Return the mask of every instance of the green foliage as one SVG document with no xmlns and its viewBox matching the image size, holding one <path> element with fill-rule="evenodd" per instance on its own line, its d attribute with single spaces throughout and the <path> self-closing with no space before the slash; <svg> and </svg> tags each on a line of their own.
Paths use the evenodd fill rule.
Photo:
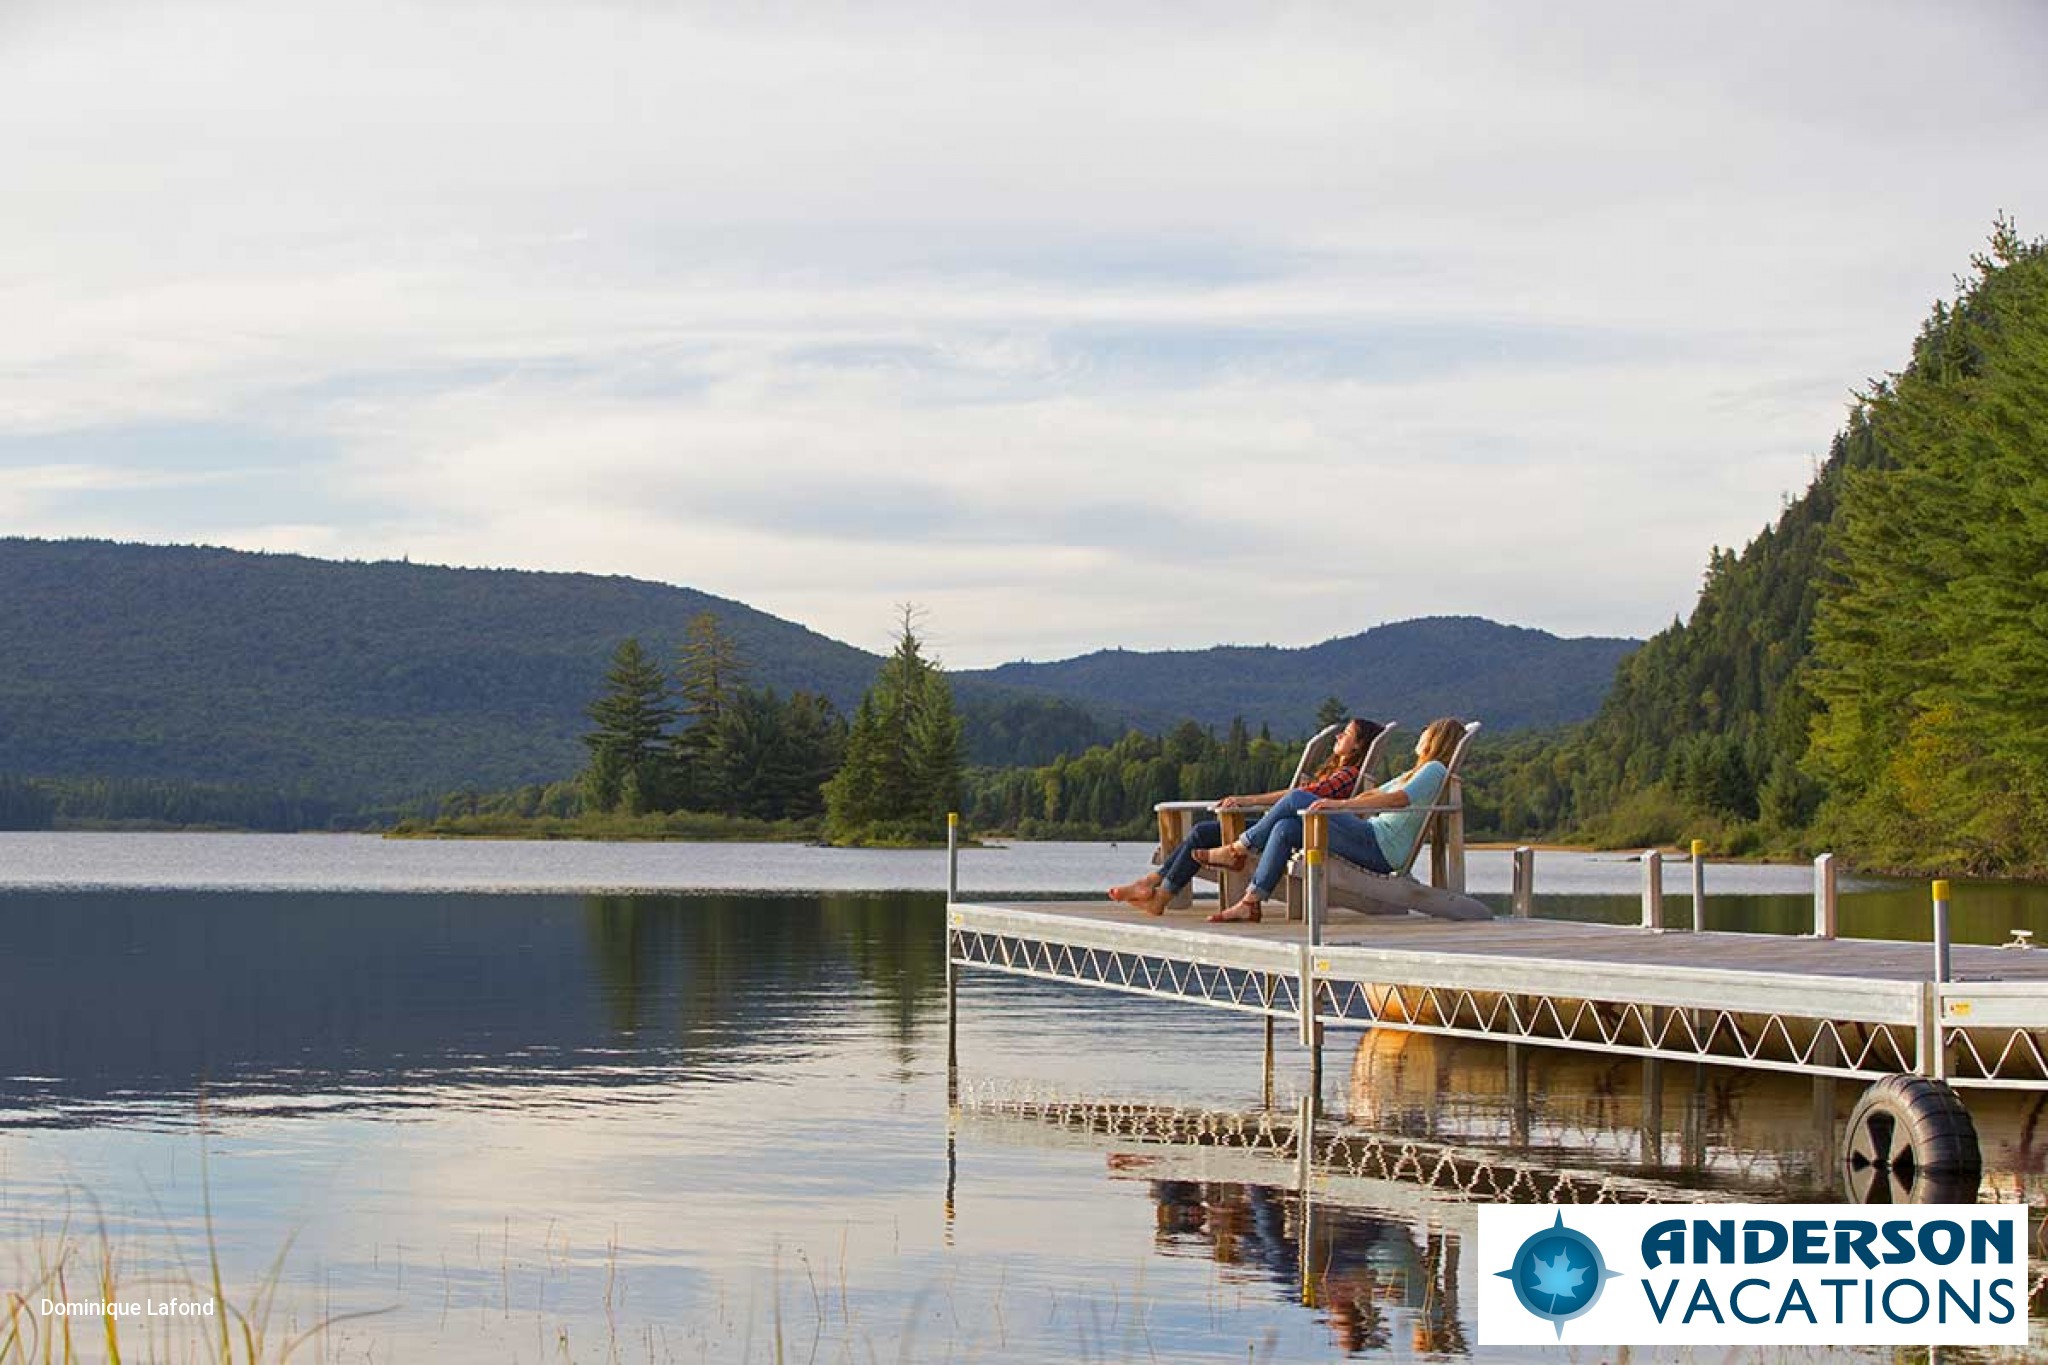
<svg viewBox="0 0 2048 1365">
<path fill-rule="evenodd" d="M 1619 662 L 1638 642 L 1620 639 L 1570 639 L 1471 617 L 1435 617 L 1392 623 L 1304 648 L 1232 647 L 1148 653 L 1112 649 L 1057 662 L 1009 664 L 967 677 L 970 682 L 999 684 L 1066 698 L 1126 723 L 1123 728 L 1162 729 L 1188 717 L 1205 726 L 1226 726 L 1234 715 L 1283 733 L 1302 734 L 1332 696 L 1348 701 L 1351 712 L 1379 720 L 1455 715 L 1478 716 L 1494 731 L 1561 725 L 1585 719 L 1597 709 Z"/>
<path fill-rule="evenodd" d="M 118 778 L 50 779 L 0 778 L 0 830 L 74 829 L 248 829 L 279 832 L 344 828 L 358 821 L 333 802 L 311 794 L 235 785 Z"/>
<path fill-rule="evenodd" d="M 1288 784 L 1300 754 L 1301 743 L 1279 744 L 1268 737 L 1250 738 L 1240 718 L 1222 740 L 1190 721 L 1163 737 L 1130 731 L 1113 744 L 1094 746 L 1079 755 L 1032 768 L 976 769 L 967 776 L 967 818 L 977 830 L 999 830 L 1019 836 L 1058 838 L 1145 837 L 1155 829 L 1153 805 L 1166 800 L 1275 790 Z"/>
<path fill-rule="evenodd" d="M 720 725 L 746 672 L 736 642 L 723 630 L 715 613 L 704 611 L 693 617 L 686 627 L 675 670 L 680 715 L 686 725 L 673 739 L 673 760 L 678 804 L 699 808 L 715 805 L 735 777 L 730 760 L 721 754 L 726 736 Z M 733 735 L 735 744 L 760 743 L 747 739 L 745 721 Z M 749 722 L 756 728 L 763 723 L 759 706 Z"/>
<path fill-rule="evenodd" d="M 39 784 L 16 778 L 0 777 L 0 831 L 27 831 L 50 829 L 54 821 L 55 803 L 48 792 Z"/>
<path fill-rule="evenodd" d="M 1600 712 L 1583 727 L 1502 747 L 1483 737 L 1472 758 L 1473 830 L 1515 837 L 1567 831 L 1608 844 L 1637 845 L 1704 836 L 1722 850 L 1831 848 L 1869 866 L 2014 874 L 2043 869 L 2048 841 L 2048 246 L 2021 241 L 2003 221 L 1954 302 L 1936 305 L 1904 371 L 1873 386 L 1854 409 L 1810 488 L 1739 554 L 1715 549 L 1692 617 L 1655 636 L 1621 666 Z"/>
<path fill-rule="evenodd" d="M 669 808 L 673 772 L 667 728 L 676 713 L 668 698 L 668 679 L 633 637 L 617 645 L 605 681 L 605 690 L 586 710 L 596 728 L 583 737 L 592 757 L 584 781 L 585 807 L 598 812 L 640 814 Z"/>
<path fill-rule="evenodd" d="M 872 676 L 877 657 L 747 607 L 686 589 L 616 577 L 319 560 L 216 549 L 0 538 L 0 771 L 25 777 L 102 776 L 317 794 L 343 808 L 399 803 L 464 784 L 505 789 L 571 774 L 586 762 L 584 708 L 615 644 L 631 635 L 666 664 L 692 618 L 709 609 L 746 657 L 754 686 L 809 690 L 849 706 Z"/>
<path fill-rule="evenodd" d="M 1126 727 L 1105 721 L 1095 711 L 1079 702 L 984 685 L 956 690 L 956 709 L 962 720 L 969 764 L 979 766 L 1033 766 L 1049 762 L 1059 754 L 1074 754 L 1094 745 L 1112 742 Z"/>
<path fill-rule="evenodd" d="M 938 838 L 947 814 L 958 807 L 962 776 L 962 726 L 952 706 L 951 689 L 941 669 L 923 656 L 914 609 L 904 608 L 897 646 L 864 696 L 848 734 L 841 769 L 826 786 L 826 832 L 834 842 L 913 842 Z"/>
<path fill-rule="evenodd" d="M 800 690 L 785 700 L 773 690 L 735 686 L 746 670 L 741 653 L 709 612 L 692 621 L 679 660 L 673 700 L 668 679 L 633 638 L 620 642 L 601 694 L 587 709 L 597 728 L 584 737 L 592 758 L 580 778 L 578 811 L 555 814 L 652 816 L 692 810 L 757 821 L 809 821 L 823 811 L 822 786 L 840 763 L 844 727 L 828 699 Z M 680 714 L 691 722 L 678 735 L 668 729 Z M 499 800 L 491 814 L 511 814 Z"/>
<path fill-rule="evenodd" d="M 1336 696 L 1326 696 L 1318 706 L 1314 718 L 1315 727 L 1318 731 L 1329 726 L 1343 722 L 1349 714 L 1344 702 Z"/>
<path fill-rule="evenodd" d="M 1939 306 L 1921 333 L 1908 369 L 1874 386 L 1864 401 L 1865 421 L 1886 458 L 1852 477 L 1844 494 L 1836 573 L 1823 589 L 1810 686 L 1822 705 L 1813 723 L 1813 769 L 1830 787 L 1819 823 L 1844 849 L 1869 861 L 1898 866 L 1932 862 L 1970 872 L 2037 870 L 2048 865 L 2048 584 L 2048 243 L 2024 241 L 2003 221 L 1953 304 Z"/>
</svg>

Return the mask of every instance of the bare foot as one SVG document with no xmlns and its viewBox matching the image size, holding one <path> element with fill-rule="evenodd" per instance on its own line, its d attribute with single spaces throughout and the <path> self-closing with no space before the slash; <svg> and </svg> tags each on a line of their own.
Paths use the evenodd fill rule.
<svg viewBox="0 0 2048 1365">
<path fill-rule="evenodd" d="M 1261 900 L 1248 893 L 1227 909 L 1220 910 L 1208 917 L 1209 923 L 1259 923 L 1262 918 Z"/>
<path fill-rule="evenodd" d="M 1132 882 L 1111 888 L 1108 892 L 1109 899 L 1122 902 L 1133 902 L 1148 895 L 1151 890 L 1160 884 L 1159 874 L 1148 874 Z"/>
<path fill-rule="evenodd" d="M 1155 883 L 1140 894 L 1125 898 L 1125 902 L 1149 916 L 1159 917 L 1164 914 L 1173 894 L 1162 885 Z"/>
</svg>

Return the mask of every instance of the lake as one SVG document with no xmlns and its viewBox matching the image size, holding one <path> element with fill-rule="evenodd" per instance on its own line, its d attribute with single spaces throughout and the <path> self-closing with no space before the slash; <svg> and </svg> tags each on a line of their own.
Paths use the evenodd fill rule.
<svg viewBox="0 0 2048 1365">
<path fill-rule="evenodd" d="M 1310 1070 L 1284 1031 L 1274 1093 L 1267 1095 L 1257 1020 L 977 973 L 962 983 L 960 1103 L 947 1103 L 942 929 L 944 854 L 755 845 L 434 843 L 342 836 L 0 835 L 0 1286 L 27 1295 L 60 1263 L 75 1299 L 109 1259 L 122 1292 L 202 1298 L 217 1254 L 226 1299 L 248 1312 L 270 1299 L 266 1360 L 306 1333 L 293 1359 L 471 1361 L 1265 1360 L 1583 1358 L 1583 1351 L 1476 1347 L 1472 1189 L 1528 1196 L 1832 1198 L 1831 1127 L 1854 1098 L 1794 1077 L 1536 1051 L 1528 1110 L 1509 1104 L 1504 1048 L 1389 1035 L 1331 1035 L 1306 1205 L 1287 1144 Z M 964 892 L 992 897 L 1091 892 L 1144 866 L 1143 845 L 1023 844 L 962 854 Z M 1810 921 L 1807 868 L 1710 867 L 1709 923 L 1798 933 Z M 2048 1206 L 2038 1099 L 1973 1100 L 1996 1195 Z M 1616 856 L 1539 855 L 1539 913 L 1632 919 L 1641 868 Z M 2039 887 L 1959 886 L 1958 937 L 1997 943 L 2016 927 L 2048 932 L 2048 898 Z M 1926 887 L 1847 882 L 1843 932 L 1924 938 Z M 147 1320 L 122 1325 L 123 1357 L 185 1356 L 193 1324 Z M 1504 897 L 1508 855 L 1480 850 L 1469 864 L 1476 892 Z M 1686 919 L 1689 869 L 1667 867 L 1673 920 Z M 72 1325 L 77 1359 L 101 1358 L 98 1321 Z"/>
</svg>

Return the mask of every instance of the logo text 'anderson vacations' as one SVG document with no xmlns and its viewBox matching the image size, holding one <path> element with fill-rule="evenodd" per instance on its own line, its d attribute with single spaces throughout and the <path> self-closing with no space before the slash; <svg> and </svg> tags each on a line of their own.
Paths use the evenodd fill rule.
<svg viewBox="0 0 2048 1365">
<path fill-rule="evenodd" d="M 1479 1208 L 1479 1344 L 1812 1344 L 2021 1345 L 2027 1341 L 2028 1240 L 2023 1206 L 1696 1205 L 1575 1206 L 1529 1205 Z"/>
</svg>

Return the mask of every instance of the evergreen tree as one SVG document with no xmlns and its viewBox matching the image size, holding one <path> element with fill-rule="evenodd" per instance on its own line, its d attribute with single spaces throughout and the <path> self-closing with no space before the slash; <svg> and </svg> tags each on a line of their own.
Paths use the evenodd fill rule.
<svg viewBox="0 0 2048 1365">
<path fill-rule="evenodd" d="M 1315 716 L 1315 728 L 1319 730 L 1343 722 L 1349 714 L 1342 700 L 1333 695 L 1327 697 L 1319 704 Z"/>
<path fill-rule="evenodd" d="M 582 737 L 592 756 L 583 778 L 586 808 L 606 812 L 622 808 L 632 815 L 663 808 L 671 782 L 666 728 L 675 716 L 668 697 L 667 679 L 635 638 L 629 637 L 616 647 L 605 681 L 606 689 L 585 711 L 597 728 Z"/>
<path fill-rule="evenodd" d="M 915 608 L 905 607 L 897 644 L 862 701 L 847 736 L 844 762 L 826 790 L 828 836 L 839 841 L 853 840 L 891 829 L 934 837 L 947 811 L 957 807 L 962 781 L 961 728 L 943 672 L 923 655 Z"/>
<path fill-rule="evenodd" d="M 720 721 L 748 673 L 736 641 L 724 632 L 715 613 L 701 612 L 688 622 L 676 662 L 676 685 L 685 726 L 674 739 L 673 752 L 679 804 L 699 809 L 731 809 L 724 780 L 732 765 L 716 751 L 723 731 Z"/>
<path fill-rule="evenodd" d="M 1832 788 L 1821 821 L 1840 846 L 1888 865 L 1942 865 L 1978 872 L 2039 870 L 2048 844 L 2048 241 L 2025 242 L 2002 220 L 1954 304 L 1937 306 L 1905 371 L 1875 386 L 1864 402 L 1866 419 L 1886 459 L 1852 479 L 1844 496 L 1836 577 L 1823 586 L 1810 686 L 1822 706 L 1813 726 L 1813 767 Z"/>
</svg>

